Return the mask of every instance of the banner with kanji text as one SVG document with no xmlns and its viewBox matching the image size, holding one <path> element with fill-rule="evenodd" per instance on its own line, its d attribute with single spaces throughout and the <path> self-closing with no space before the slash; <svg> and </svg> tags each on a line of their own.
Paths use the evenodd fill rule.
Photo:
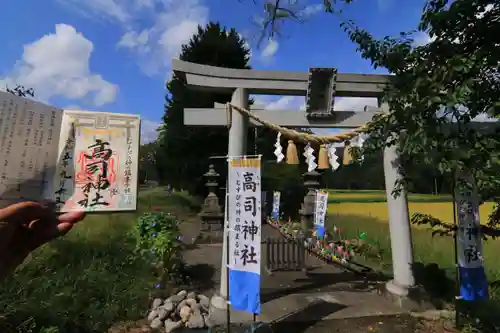
<svg viewBox="0 0 500 333">
<path fill-rule="evenodd" d="M 260 314 L 260 288 L 261 254 L 261 162 L 260 158 L 243 158 L 229 158 L 228 199 L 229 247 L 229 300 L 232 307 L 237 310 Z"/>
</svg>

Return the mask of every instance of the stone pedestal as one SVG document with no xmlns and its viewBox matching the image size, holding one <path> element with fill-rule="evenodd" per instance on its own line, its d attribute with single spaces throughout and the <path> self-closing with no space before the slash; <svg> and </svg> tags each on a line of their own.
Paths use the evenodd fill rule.
<svg viewBox="0 0 500 333">
<path fill-rule="evenodd" d="M 317 171 L 313 170 L 312 172 L 307 172 L 303 174 L 304 181 L 304 185 L 308 190 L 305 196 L 299 212 L 301 216 L 301 227 L 303 235 L 309 235 L 313 227 L 314 210 L 316 197 L 316 190 L 320 188 L 321 182 L 321 174 Z"/>
<path fill-rule="evenodd" d="M 221 208 L 217 194 L 218 186 L 219 185 L 217 181 L 220 175 L 214 170 L 214 165 L 209 165 L 209 171 L 203 175 L 207 180 L 206 186 L 207 186 L 209 192 L 205 200 L 201 211 L 198 215 L 202 221 L 202 231 L 208 232 L 213 231 L 222 231 L 223 229 L 224 214 L 222 213 Z"/>
</svg>

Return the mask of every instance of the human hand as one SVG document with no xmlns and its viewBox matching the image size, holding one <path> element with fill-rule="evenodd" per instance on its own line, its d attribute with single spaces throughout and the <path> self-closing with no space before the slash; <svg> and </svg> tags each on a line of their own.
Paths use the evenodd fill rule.
<svg viewBox="0 0 500 333">
<path fill-rule="evenodd" d="M 50 206 L 34 202 L 23 202 L 14 204 L 0 210 L 0 278 L 4 278 L 8 274 L 15 270 L 33 250 L 46 243 L 60 236 L 64 235 L 72 228 L 74 224 L 80 221 L 84 218 L 84 212 L 74 212 L 63 214 L 58 216 Z"/>
</svg>

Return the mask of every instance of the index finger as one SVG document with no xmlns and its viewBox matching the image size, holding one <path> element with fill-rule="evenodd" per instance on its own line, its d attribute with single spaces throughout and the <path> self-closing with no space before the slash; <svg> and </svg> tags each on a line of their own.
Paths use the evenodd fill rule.
<svg viewBox="0 0 500 333">
<path fill-rule="evenodd" d="M 12 221 L 18 223 L 24 223 L 43 218 L 49 216 L 52 212 L 48 207 L 36 202 L 31 201 L 27 201 L 10 205 L 0 210 L 0 220 L 7 220 Z"/>
</svg>

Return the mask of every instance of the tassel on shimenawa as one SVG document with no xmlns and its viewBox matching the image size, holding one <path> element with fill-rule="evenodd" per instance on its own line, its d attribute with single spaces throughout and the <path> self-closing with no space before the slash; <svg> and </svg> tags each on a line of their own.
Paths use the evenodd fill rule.
<svg viewBox="0 0 500 333">
<path fill-rule="evenodd" d="M 353 156 L 351 150 L 350 142 L 346 140 L 343 155 L 343 165 L 347 165 L 351 164 L 353 160 Z"/>
<path fill-rule="evenodd" d="M 329 168 L 329 164 L 327 151 L 326 146 L 325 144 L 321 144 L 320 147 L 318 155 L 318 165 L 317 169 L 324 170 Z"/>
<path fill-rule="evenodd" d="M 288 143 L 286 155 L 286 160 L 287 164 L 299 164 L 298 156 L 297 153 L 297 149 L 295 143 L 291 140 L 289 140 Z"/>
</svg>

